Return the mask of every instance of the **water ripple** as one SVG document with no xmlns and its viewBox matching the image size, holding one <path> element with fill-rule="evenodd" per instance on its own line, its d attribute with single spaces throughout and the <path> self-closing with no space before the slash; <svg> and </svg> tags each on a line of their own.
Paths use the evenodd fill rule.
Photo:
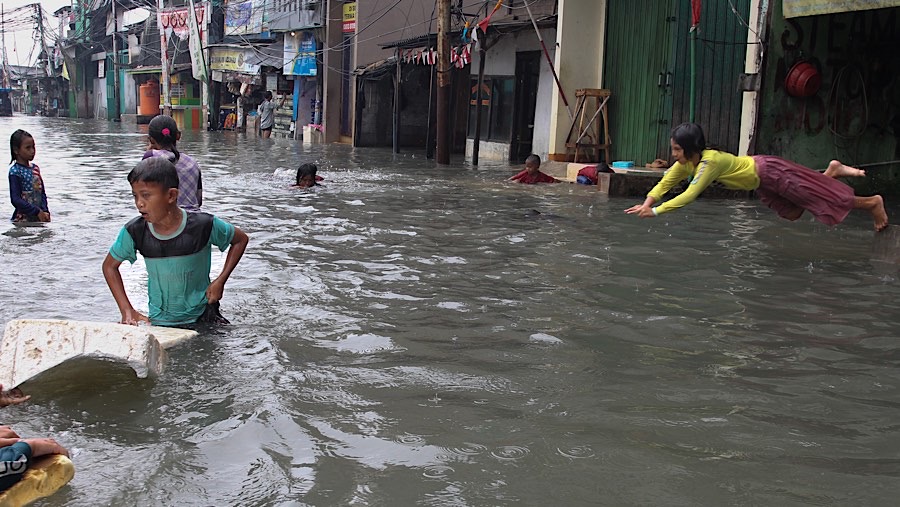
<svg viewBox="0 0 900 507">
<path fill-rule="evenodd" d="M 594 458 L 596 455 L 591 447 L 587 445 L 581 445 L 565 449 L 557 447 L 557 452 L 561 455 L 568 458 L 577 459 Z"/>
<path fill-rule="evenodd" d="M 503 461 L 515 461 L 520 460 L 528 456 L 531 452 L 527 447 L 521 446 L 508 445 L 506 446 L 502 446 L 492 450 L 491 455 L 496 458 Z"/>
</svg>

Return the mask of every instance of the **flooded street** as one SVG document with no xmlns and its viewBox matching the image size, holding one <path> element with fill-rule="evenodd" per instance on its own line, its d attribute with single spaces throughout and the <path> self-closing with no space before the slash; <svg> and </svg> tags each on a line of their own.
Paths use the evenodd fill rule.
<svg viewBox="0 0 900 507">
<path fill-rule="evenodd" d="M 233 133 L 188 131 L 179 144 L 203 169 L 204 210 L 224 218 L 250 234 L 250 246 L 225 288 L 221 311 L 233 324 L 172 348 L 166 371 L 157 379 L 138 379 L 125 367 L 87 362 L 64 367 L 24 387 L 33 401 L 1 410 L 3 421 L 25 436 L 54 436 L 72 452 L 77 474 L 69 486 L 40 505 L 247 505 L 470 505 L 893 505 L 900 491 L 900 363 L 897 247 L 892 229 L 876 239 L 869 216 L 858 212 L 832 230 L 806 217 L 795 223 L 784 221 L 756 201 L 699 201 L 679 213 L 644 221 L 621 211 L 640 200 L 606 197 L 589 188 L 570 184 L 529 186 L 504 182 L 518 167 L 437 168 L 418 151 L 394 157 L 389 151 L 297 143 Z M 116 321 L 120 315 L 101 274 L 101 263 L 120 228 L 136 213 L 125 177 L 147 147 L 138 127 L 93 120 L 17 117 L 0 122 L 3 143 L 17 127 L 34 135 L 53 220 L 47 227 L 14 227 L 5 176 L 0 245 L 0 320 L 39 318 Z M 146 312 L 146 278 L 140 262 L 121 268 L 135 307 Z M 289 188 L 301 162 L 317 162 L 323 185 L 311 192 Z M 213 253 L 213 274 L 220 270 L 225 254 Z M 895 202 L 888 213 L 900 220 Z"/>
</svg>

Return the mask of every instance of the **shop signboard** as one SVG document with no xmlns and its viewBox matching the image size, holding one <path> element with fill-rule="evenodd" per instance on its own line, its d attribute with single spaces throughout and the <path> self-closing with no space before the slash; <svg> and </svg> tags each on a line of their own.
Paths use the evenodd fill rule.
<svg viewBox="0 0 900 507">
<path fill-rule="evenodd" d="M 350 2 L 348 3 L 344 3 L 342 7 L 343 10 L 342 33 L 355 33 L 357 28 L 357 19 L 356 15 L 357 7 L 357 2 Z"/>
<path fill-rule="evenodd" d="M 894 7 L 900 6 L 900 0 L 783 0 L 783 13 L 785 18 L 839 13 L 843 12 Z"/>
<path fill-rule="evenodd" d="M 284 62 L 283 71 L 284 75 L 306 76 L 308 77 L 317 75 L 317 66 L 316 57 L 317 43 L 313 32 L 308 31 L 292 35 L 286 33 L 284 37 Z"/>
<path fill-rule="evenodd" d="M 226 0 L 225 9 L 225 36 L 233 36 L 257 34 L 263 33 L 264 29 L 264 15 L 267 0 Z"/>
<path fill-rule="evenodd" d="M 234 72 L 245 74 L 259 74 L 261 65 L 248 63 L 248 51 L 253 51 L 245 49 L 233 47 L 214 47 L 210 49 L 210 69 L 219 71 Z"/>
<path fill-rule="evenodd" d="M 167 38 L 171 38 L 173 34 L 182 40 L 188 39 L 190 35 L 189 14 L 190 6 L 176 8 L 169 8 L 158 11 L 157 15 L 158 27 L 160 31 L 165 33 Z M 194 9 L 197 21 L 199 21 L 198 29 L 201 35 L 205 30 L 206 3 L 196 3 Z"/>
</svg>

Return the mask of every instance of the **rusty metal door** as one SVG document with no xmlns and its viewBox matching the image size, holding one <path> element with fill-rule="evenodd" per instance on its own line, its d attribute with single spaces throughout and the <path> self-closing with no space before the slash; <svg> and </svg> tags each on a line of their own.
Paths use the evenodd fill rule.
<svg viewBox="0 0 900 507">
<path fill-rule="evenodd" d="M 612 140 L 612 159 L 633 161 L 639 166 L 666 154 L 671 127 L 674 74 L 671 59 L 675 52 L 674 35 L 676 0 L 608 1 L 605 60 L 602 86 L 612 91 L 609 108 L 610 133 Z"/>
</svg>

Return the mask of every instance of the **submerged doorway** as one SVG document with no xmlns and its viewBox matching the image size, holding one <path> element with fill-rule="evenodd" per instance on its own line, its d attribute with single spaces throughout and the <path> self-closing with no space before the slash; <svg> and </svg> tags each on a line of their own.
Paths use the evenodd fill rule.
<svg viewBox="0 0 900 507">
<path fill-rule="evenodd" d="M 509 155 L 511 163 L 522 163 L 527 156 L 533 152 L 534 121 L 540 72 L 541 51 L 516 52 L 516 66 L 515 75 L 516 79 L 515 102 L 512 137 Z"/>
</svg>

